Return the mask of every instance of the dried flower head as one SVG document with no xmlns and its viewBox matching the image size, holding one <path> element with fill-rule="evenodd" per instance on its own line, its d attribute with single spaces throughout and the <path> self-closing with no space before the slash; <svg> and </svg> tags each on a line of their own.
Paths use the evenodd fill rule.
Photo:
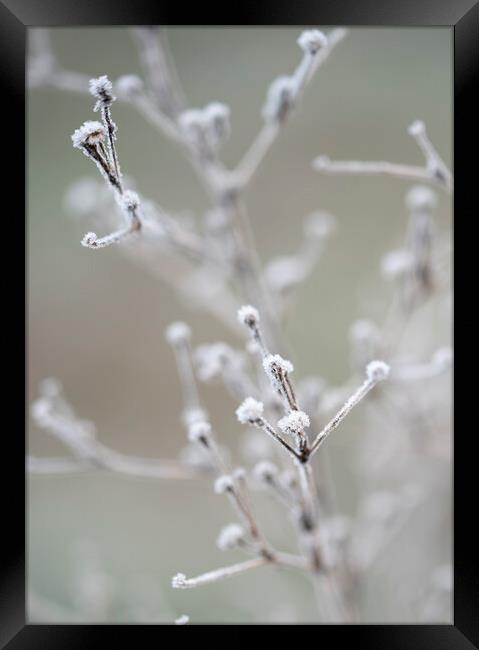
<svg viewBox="0 0 479 650">
<path fill-rule="evenodd" d="M 90 94 L 98 100 L 94 109 L 96 112 L 99 108 L 110 106 L 115 99 L 113 95 L 113 85 L 106 75 L 103 75 L 97 78 L 90 79 L 89 86 Z"/>
<path fill-rule="evenodd" d="M 281 383 L 280 379 L 290 373 L 293 372 L 294 368 L 291 362 L 282 358 L 279 354 L 268 354 L 263 360 L 263 368 L 273 384 L 276 388 L 281 388 Z"/>
<path fill-rule="evenodd" d="M 207 421 L 203 421 L 199 420 L 201 421 L 192 422 L 188 428 L 188 439 L 192 442 L 203 442 L 207 439 L 211 432 L 211 425 Z"/>
<path fill-rule="evenodd" d="M 368 379 L 372 381 L 377 382 L 384 380 L 388 377 L 390 369 L 389 365 L 383 361 L 379 360 L 374 360 L 367 365 L 366 372 Z"/>
<path fill-rule="evenodd" d="M 216 479 L 214 486 L 215 493 L 220 494 L 233 490 L 234 486 L 234 482 L 232 477 L 228 475 L 222 475 Z"/>
<path fill-rule="evenodd" d="M 262 418 L 264 410 L 264 406 L 262 402 L 258 401 L 252 397 L 247 397 L 239 407 L 237 408 L 236 413 L 238 419 L 240 423 L 245 424 L 249 423 L 251 424 L 256 422 Z"/>
<path fill-rule="evenodd" d="M 74 148 L 81 148 L 87 145 L 97 145 L 105 140 L 106 132 L 103 124 L 97 121 L 85 121 L 82 126 L 75 130 L 71 136 Z"/>
<path fill-rule="evenodd" d="M 191 329 L 186 323 L 179 321 L 170 324 L 167 328 L 165 332 L 165 336 L 167 341 L 172 345 L 177 345 L 186 342 L 190 338 L 191 334 Z"/>
<path fill-rule="evenodd" d="M 233 523 L 222 528 L 216 542 L 218 548 L 223 551 L 235 549 L 245 540 L 245 531 L 239 524 Z"/>
<path fill-rule="evenodd" d="M 243 305 L 238 311 L 238 318 L 239 322 L 251 328 L 257 325 L 260 320 L 259 313 L 257 309 L 250 305 Z"/>
<path fill-rule="evenodd" d="M 294 410 L 278 421 L 278 426 L 282 432 L 292 435 L 297 435 L 303 433 L 304 429 L 310 426 L 310 420 L 308 415 L 302 411 Z"/>
<path fill-rule="evenodd" d="M 300 36 L 297 41 L 298 44 L 304 52 L 308 52 L 312 55 L 316 54 L 318 50 L 324 47 L 328 44 L 328 40 L 324 33 L 316 29 L 312 30 L 307 30 L 303 32 Z"/>
<path fill-rule="evenodd" d="M 173 588 L 185 588 L 186 586 L 186 577 L 183 573 L 178 573 L 172 578 L 172 582 L 171 583 Z"/>
</svg>

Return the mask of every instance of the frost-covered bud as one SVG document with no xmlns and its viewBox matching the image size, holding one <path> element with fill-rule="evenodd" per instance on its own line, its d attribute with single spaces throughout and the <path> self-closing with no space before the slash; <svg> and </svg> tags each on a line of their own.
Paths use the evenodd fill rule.
<svg viewBox="0 0 479 650">
<path fill-rule="evenodd" d="M 268 122 L 283 122 L 292 108 L 293 108 L 296 94 L 296 85 L 294 79 L 283 75 L 272 82 L 268 90 L 267 99 L 262 112 L 264 120 Z"/>
<path fill-rule="evenodd" d="M 261 419 L 263 415 L 264 409 L 263 403 L 251 397 L 247 397 L 239 407 L 237 408 L 236 413 L 238 419 L 240 423 L 245 424 L 250 423 L 254 423 Z"/>
<path fill-rule="evenodd" d="M 401 278 L 412 270 L 414 266 L 414 258 L 411 252 L 406 249 L 396 249 L 398 250 L 391 251 L 384 255 L 381 261 L 381 273 L 388 279 L 395 280 Z"/>
<path fill-rule="evenodd" d="M 97 78 L 90 79 L 89 86 L 90 94 L 98 100 L 94 109 L 95 111 L 102 107 L 109 107 L 116 98 L 113 95 L 113 87 L 111 82 L 105 74 Z"/>
<path fill-rule="evenodd" d="M 272 462 L 266 461 L 262 461 L 255 465 L 253 469 L 253 475 L 259 482 L 264 483 L 269 483 L 278 475 L 278 470 L 276 466 Z"/>
<path fill-rule="evenodd" d="M 197 421 L 190 424 L 188 428 L 188 438 L 190 442 L 203 442 L 207 440 L 211 432 L 211 427 L 209 423 L 205 421 Z"/>
<path fill-rule="evenodd" d="M 432 360 L 433 364 L 442 370 L 446 370 L 450 367 L 452 363 L 453 357 L 452 349 L 449 347 L 443 347 L 436 350 L 433 355 Z"/>
<path fill-rule="evenodd" d="M 98 239 L 97 234 L 93 232 L 90 232 L 86 233 L 81 241 L 81 245 L 85 247 L 90 248 L 94 247 Z"/>
<path fill-rule="evenodd" d="M 437 204 L 437 194 L 430 188 L 423 185 L 415 185 L 407 192 L 405 199 L 405 205 L 409 211 L 414 212 L 431 211 Z"/>
<path fill-rule="evenodd" d="M 329 168 L 331 161 L 330 157 L 326 155 L 320 155 L 314 159 L 313 164 L 314 169 L 321 171 Z"/>
<path fill-rule="evenodd" d="M 317 239 L 323 239 L 331 235 L 335 230 L 337 226 L 336 218 L 330 213 L 322 211 L 315 211 L 306 217 L 303 226 L 305 235 Z"/>
<path fill-rule="evenodd" d="M 139 76 L 133 74 L 120 76 L 115 84 L 116 89 L 119 95 L 127 98 L 131 98 L 136 96 L 142 93 L 144 86 L 143 82 Z"/>
<path fill-rule="evenodd" d="M 182 421 L 187 430 L 194 424 L 198 422 L 204 422 L 208 420 L 208 415 L 203 409 L 199 408 L 186 408 L 182 414 Z"/>
<path fill-rule="evenodd" d="M 291 362 L 282 358 L 279 354 L 268 354 L 263 360 L 263 368 L 273 384 L 277 388 L 281 388 L 281 383 L 280 378 L 294 371 L 294 368 Z"/>
<path fill-rule="evenodd" d="M 245 533 L 242 527 L 238 524 L 233 523 L 224 527 L 220 532 L 216 542 L 218 548 L 223 551 L 234 549 L 241 545 L 245 538 Z"/>
<path fill-rule="evenodd" d="M 133 211 L 137 210 L 140 204 L 140 200 L 139 195 L 135 192 L 131 190 L 126 190 L 119 198 L 120 203 L 123 208 L 128 211 Z"/>
<path fill-rule="evenodd" d="M 366 368 L 366 372 L 367 378 L 371 381 L 378 382 L 384 380 L 388 377 L 390 369 L 389 365 L 383 361 L 378 360 L 374 360 L 369 363 Z"/>
<path fill-rule="evenodd" d="M 179 321 L 170 324 L 167 328 L 165 332 L 165 337 L 168 342 L 172 345 L 178 345 L 185 342 L 189 339 L 191 334 L 191 329 L 186 323 Z"/>
<path fill-rule="evenodd" d="M 415 120 L 408 128 L 408 132 L 410 136 L 416 137 L 425 133 L 425 125 L 423 121 L 419 120 Z"/>
<path fill-rule="evenodd" d="M 257 326 L 260 320 L 259 313 L 257 309 L 250 305 L 243 305 L 238 311 L 238 318 L 239 322 L 251 328 Z"/>
<path fill-rule="evenodd" d="M 246 470 L 242 467 L 238 467 L 234 469 L 232 474 L 234 479 L 238 481 L 244 481 L 246 478 Z"/>
<path fill-rule="evenodd" d="M 232 477 L 228 475 L 222 475 L 215 480 L 214 487 L 214 491 L 218 494 L 222 494 L 228 491 L 232 491 L 234 487 L 234 482 Z"/>
<path fill-rule="evenodd" d="M 188 623 L 190 619 L 188 615 L 183 615 L 174 620 L 175 625 L 184 625 Z"/>
<path fill-rule="evenodd" d="M 173 588 L 185 588 L 186 586 L 186 577 L 183 573 L 178 573 L 172 578 L 172 582 L 171 583 Z"/>
<path fill-rule="evenodd" d="M 81 148 L 87 145 L 96 145 L 105 140 L 106 133 L 104 125 L 97 121 L 85 121 L 82 126 L 75 130 L 71 137 L 74 148 Z"/>
<path fill-rule="evenodd" d="M 375 322 L 363 319 L 354 322 L 351 327 L 349 333 L 349 337 L 351 345 L 352 355 L 352 360 L 355 366 L 361 368 L 375 357 L 380 350 L 381 344 L 381 333 Z"/>
<path fill-rule="evenodd" d="M 305 30 L 300 36 L 297 41 L 298 44 L 305 53 L 308 52 L 312 55 L 316 54 L 318 50 L 326 46 L 328 42 L 327 38 L 321 31 L 317 30 Z"/>
<path fill-rule="evenodd" d="M 228 365 L 233 364 L 236 368 L 241 366 L 241 357 L 225 343 L 219 342 L 218 343 L 201 345 L 196 348 L 194 353 L 194 357 L 197 368 L 197 373 L 200 380 L 205 381 L 209 381 L 218 377 L 222 374 L 224 368 Z"/>
<path fill-rule="evenodd" d="M 229 120 L 230 114 L 230 110 L 228 106 L 218 102 L 213 102 L 206 106 L 203 110 L 204 119 L 205 123 L 208 127 L 214 146 L 218 144 L 222 141 L 227 138 L 230 132 L 230 124 Z"/>
<path fill-rule="evenodd" d="M 302 411 L 294 410 L 278 421 L 278 426 L 283 433 L 293 435 L 297 435 L 303 433 L 305 428 L 310 427 L 310 420 L 308 415 Z"/>
</svg>

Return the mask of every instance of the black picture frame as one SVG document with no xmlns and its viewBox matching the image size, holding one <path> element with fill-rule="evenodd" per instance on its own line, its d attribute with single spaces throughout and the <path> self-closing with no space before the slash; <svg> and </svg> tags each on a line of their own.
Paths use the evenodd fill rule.
<svg viewBox="0 0 479 650">
<path fill-rule="evenodd" d="M 33 26 L 51 26 L 171 24 L 246 25 L 449 26 L 454 34 L 454 167 L 456 174 L 453 214 L 459 215 L 461 223 L 454 236 L 466 231 L 477 208 L 477 194 L 472 194 L 478 162 L 466 155 L 477 147 L 477 105 L 474 101 L 479 57 L 479 3 L 471 0 L 342 0 L 301 3 L 278 1 L 228 6 L 228 15 L 213 5 L 177 5 L 136 0 L 131 3 L 102 0 L 0 0 L 0 78 L 2 83 L 0 132 L 5 168 L 3 174 L 3 250 L 14 254 L 8 260 L 3 256 L 4 271 L 2 277 L 5 334 L 3 338 L 5 349 L 11 353 L 12 365 L 7 369 L 11 395 L 5 400 L 4 413 L 12 414 L 12 423 L 4 427 L 4 461 L 2 474 L 3 548 L 0 572 L 0 646 L 13 650 L 24 648 L 60 649 L 90 648 L 101 644 L 107 647 L 116 643 L 139 644 L 144 633 L 157 634 L 156 626 L 28 625 L 25 612 L 25 438 L 18 429 L 18 415 L 22 401 L 25 413 L 26 322 L 25 289 L 26 268 L 25 213 L 25 145 L 25 49 L 27 28 Z M 390 625 L 320 626 L 318 641 L 324 643 L 331 634 L 335 640 L 374 650 L 415 649 L 453 650 L 479 647 L 479 584 L 474 514 L 477 510 L 474 468 L 476 461 L 471 440 L 476 434 L 474 420 L 469 416 L 461 430 L 455 425 L 454 460 L 454 623 L 450 625 Z M 465 247 L 455 259 L 454 272 L 462 281 L 454 284 L 456 289 L 473 278 L 473 251 L 467 252 L 467 245 L 473 245 L 472 238 L 465 235 Z M 461 387 L 455 394 L 455 424 L 459 413 L 471 415 L 474 396 Z M 470 368 L 455 351 L 455 377 L 467 375 Z M 182 626 L 182 634 L 193 635 L 198 626 Z M 470 336 L 475 338 L 474 321 L 470 319 Z M 469 309 L 474 292 L 466 298 Z M 454 337 L 455 349 L 459 337 Z"/>
</svg>

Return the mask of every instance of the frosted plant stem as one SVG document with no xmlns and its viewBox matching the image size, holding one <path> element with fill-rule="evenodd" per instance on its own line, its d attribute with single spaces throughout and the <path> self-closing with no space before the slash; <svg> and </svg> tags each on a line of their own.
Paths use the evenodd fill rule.
<svg viewBox="0 0 479 650">
<path fill-rule="evenodd" d="M 263 557 L 259 557 L 229 566 L 217 569 L 200 575 L 194 578 L 188 579 L 180 574 L 173 579 L 173 586 L 176 588 L 185 589 L 192 588 L 219 581 L 220 580 L 232 577 L 250 570 L 264 566 L 272 563 L 272 560 Z"/>
<path fill-rule="evenodd" d="M 400 177 L 411 180 L 420 181 L 432 181 L 431 175 L 424 167 L 399 164 L 383 161 L 346 161 L 332 160 L 325 156 L 319 156 L 313 163 L 314 169 L 321 172 L 333 174 L 372 175 L 387 175 Z"/>
<path fill-rule="evenodd" d="M 350 398 L 346 402 L 338 412 L 316 437 L 311 447 L 311 456 L 315 453 L 331 432 L 335 430 L 352 409 L 363 399 L 376 384 L 377 382 L 372 379 L 367 378 L 364 382 Z"/>
<path fill-rule="evenodd" d="M 177 363 L 178 372 L 182 389 L 185 411 L 191 411 L 200 410 L 200 402 L 192 364 L 189 343 L 187 340 L 182 340 L 173 346 Z"/>
</svg>

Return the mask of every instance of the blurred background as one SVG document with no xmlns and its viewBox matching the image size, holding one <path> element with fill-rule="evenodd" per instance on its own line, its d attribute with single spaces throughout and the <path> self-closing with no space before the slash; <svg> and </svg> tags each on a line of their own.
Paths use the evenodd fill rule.
<svg viewBox="0 0 479 650">
<path fill-rule="evenodd" d="M 294 354 L 295 378 L 318 373 L 334 386 L 350 376 L 349 327 L 358 317 L 383 321 L 392 289 L 379 275 L 383 253 L 402 244 L 409 217 L 403 199 L 411 183 L 393 178 L 320 175 L 312 170 L 311 161 L 322 153 L 334 159 L 381 160 L 422 165 L 422 156 L 406 129 L 415 118 L 425 120 L 429 136 L 448 166 L 451 162 L 452 74 L 451 30 L 444 28 L 353 28 L 317 74 L 247 192 L 246 199 L 261 259 L 294 252 L 302 241 L 302 217 L 318 208 L 335 214 L 339 226 L 311 278 L 300 288 L 285 332 Z M 70 134 L 85 120 L 94 119 L 92 97 L 38 87 L 28 92 L 28 387 L 30 400 L 35 398 L 40 379 L 57 376 L 78 415 L 95 423 L 100 441 L 126 454 L 174 458 L 186 442 L 180 419 L 181 398 L 174 357 L 162 334 L 172 320 L 184 320 L 192 326 L 194 344 L 223 340 L 238 346 L 239 342 L 207 313 L 182 303 L 171 288 L 126 258 L 115 246 L 97 252 L 83 248 L 79 242 L 89 229 L 106 235 L 86 219 L 72 217 L 65 208 L 65 193 L 80 177 L 98 179 L 92 164 L 71 146 Z M 96 583 L 84 586 L 85 563 L 94 566 L 112 595 L 108 621 L 169 621 L 188 613 L 192 622 L 304 622 L 316 619 L 311 587 L 303 575 L 268 568 L 197 590 L 173 591 L 169 581 L 179 571 L 191 576 L 242 558 L 236 552 L 221 553 L 214 544 L 219 528 L 235 519 L 227 500 L 214 494 L 210 481 L 153 481 L 90 473 L 85 475 L 28 478 L 28 582 L 31 593 L 30 620 L 73 620 L 88 609 L 89 593 L 103 588 Z M 224 149 L 224 162 L 233 167 L 262 125 L 261 112 L 269 83 L 279 75 L 291 73 L 299 62 L 298 28 L 166 28 L 166 33 L 177 70 L 191 107 L 219 101 L 231 106 L 232 134 Z M 130 106 L 117 102 L 113 110 L 118 129 L 118 148 L 123 172 L 134 179 L 137 191 L 175 213 L 185 210 L 198 215 L 208 208 L 208 200 L 187 162 L 173 145 L 155 131 Z M 53 48 L 63 67 L 92 76 L 142 73 L 131 31 L 125 28 L 57 28 L 50 30 Z M 359 487 L 353 460 L 361 445 L 361 417 L 353 415 L 327 443 L 342 511 L 351 514 Z M 397 609 L 389 606 L 398 582 L 374 581 L 374 570 L 362 596 L 363 615 L 370 622 L 414 622 L 423 584 L 413 581 Z M 239 448 L 242 430 L 233 413 L 237 405 L 220 386 L 202 386 L 202 393 L 223 444 L 244 464 Z M 450 315 L 434 303 L 428 307 L 428 329 L 413 342 L 426 358 L 436 347 L 450 344 Z M 256 498 L 258 513 L 276 546 L 293 551 L 291 533 L 280 512 L 260 493 Z M 36 456 L 64 455 L 60 443 L 32 426 L 28 436 L 28 451 Z M 426 553 L 431 568 L 450 561 L 450 527 L 446 524 Z M 451 231 L 451 200 L 441 191 L 435 217 L 438 231 Z M 398 539 L 398 548 L 421 543 L 421 513 L 409 524 L 417 533 Z M 395 562 L 393 553 L 376 570 L 384 575 Z M 447 406 L 451 387 L 445 381 L 440 388 Z M 438 466 L 449 481 L 448 461 Z M 448 430 L 448 407 L 441 416 Z M 449 499 L 439 491 L 434 499 Z"/>
</svg>

